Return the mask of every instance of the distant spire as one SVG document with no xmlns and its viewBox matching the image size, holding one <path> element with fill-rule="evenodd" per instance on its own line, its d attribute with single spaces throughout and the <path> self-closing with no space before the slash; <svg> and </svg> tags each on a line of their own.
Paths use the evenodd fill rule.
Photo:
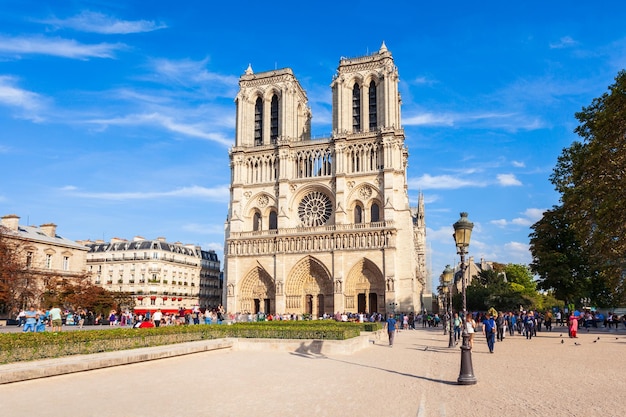
<svg viewBox="0 0 626 417">
<path fill-rule="evenodd" d="M 253 74 L 253 69 L 252 71 L 251 62 L 245 72 L 246 75 L 250 75 Z"/>
<path fill-rule="evenodd" d="M 379 51 L 380 53 L 387 52 L 388 50 L 386 46 L 384 41 L 383 40 L 381 47 Z"/>
</svg>

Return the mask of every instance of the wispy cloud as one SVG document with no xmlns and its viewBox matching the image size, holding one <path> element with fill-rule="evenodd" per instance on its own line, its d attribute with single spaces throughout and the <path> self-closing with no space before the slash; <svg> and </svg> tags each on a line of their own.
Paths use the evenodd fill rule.
<svg viewBox="0 0 626 417">
<path fill-rule="evenodd" d="M 85 121 L 85 123 L 101 126 L 103 128 L 113 125 L 121 126 L 146 125 L 158 126 L 172 132 L 188 136 L 212 141 L 225 146 L 233 146 L 232 140 L 228 138 L 221 133 L 212 133 L 205 130 L 206 126 L 196 123 L 187 123 L 177 120 L 170 116 L 159 113 L 146 113 L 144 114 L 133 114 L 122 117 L 103 119 L 93 119 Z"/>
<path fill-rule="evenodd" d="M 521 181 L 518 180 L 514 174 L 498 174 L 497 176 L 497 180 L 500 185 L 505 186 L 520 186 L 522 185 Z"/>
<path fill-rule="evenodd" d="M 407 126 L 452 126 L 456 122 L 454 115 L 450 114 L 419 113 L 409 116 L 405 117 L 403 120 L 403 124 Z"/>
<path fill-rule="evenodd" d="M 512 165 L 515 167 L 519 168 L 523 168 L 525 167 L 525 163 L 521 161 L 512 161 Z"/>
<path fill-rule="evenodd" d="M 238 87 L 238 77 L 230 75 L 224 75 L 217 73 L 211 72 L 207 70 L 208 58 L 199 61 L 187 60 L 179 60 L 157 59 L 151 61 L 150 65 L 155 74 L 162 79 L 172 80 L 182 85 L 209 83 L 214 87 L 216 83 L 234 88 Z M 230 97 L 234 96 L 233 93 Z"/>
<path fill-rule="evenodd" d="M 82 44 L 72 39 L 54 38 L 48 38 L 40 36 L 22 37 L 9 37 L 0 35 L 0 53 L 9 54 L 13 54 L 17 56 L 32 54 L 56 56 L 60 57 L 84 60 L 91 58 L 114 58 L 116 51 L 127 48 L 124 44 L 116 43 Z"/>
<path fill-rule="evenodd" d="M 444 113 L 438 114 L 429 112 L 423 113 L 417 113 L 403 118 L 403 124 L 407 126 L 443 126 L 466 127 L 497 129 L 509 131 L 528 130 L 537 130 L 546 126 L 538 117 L 527 116 L 522 113 L 510 112 L 504 113 L 492 112 L 470 113 Z"/>
<path fill-rule="evenodd" d="M 166 28 L 167 24 L 144 20 L 134 20 L 136 21 L 123 20 L 97 12 L 87 11 L 83 11 L 81 14 L 64 19 L 60 19 L 55 17 L 37 21 L 41 23 L 54 26 L 57 30 L 67 28 L 79 31 L 103 34 L 126 34 L 148 32 Z"/>
<path fill-rule="evenodd" d="M 69 193 L 74 196 L 85 198 L 103 200 L 119 201 L 134 200 L 147 200 L 163 198 L 198 198 L 224 202 L 229 200 L 229 187 L 225 185 L 210 188 L 198 186 L 184 187 L 169 191 L 137 192 L 126 192 L 114 193 L 104 192 L 100 193 L 90 192 L 80 192 L 76 187 L 70 186 L 64 186 L 61 190 Z"/>
<path fill-rule="evenodd" d="M 17 109 L 20 113 L 17 114 L 18 117 L 39 122 L 44 119 L 39 113 L 47 104 L 49 100 L 38 94 L 27 90 L 22 89 L 17 86 L 17 79 L 10 76 L 0 76 L 0 105 L 8 106 Z"/>
<path fill-rule="evenodd" d="M 573 39 L 573 38 L 569 36 L 565 36 L 561 38 L 560 37 L 559 41 L 548 44 L 551 49 L 560 49 L 575 46 L 579 43 Z"/>
<path fill-rule="evenodd" d="M 545 209 L 529 208 L 522 213 L 522 216 L 514 218 L 510 220 L 503 219 L 499 219 L 490 221 L 490 223 L 502 228 L 511 225 L 528 227 L 535 223 L 542 218 Z"/>
<path fill-rule="evenodd" d="M 449 175 L 432 176 L 428 174 L 425 174 L 420 177 L 411 179 L 408 181 L 410 189 L 419 189 L 423 190 L 430 189 L 455 189 L 469 187 L 483 187 L 488 184 L 479 181 L 475 181 Z"/>
</svg>

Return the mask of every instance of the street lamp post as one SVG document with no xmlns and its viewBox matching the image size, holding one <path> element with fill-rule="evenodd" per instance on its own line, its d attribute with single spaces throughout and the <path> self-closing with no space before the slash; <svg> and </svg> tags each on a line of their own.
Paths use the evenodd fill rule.
<svg viewBox="0 0 626 417">
<path fill-rule="evenodd" d="M 454 346 L 453 334 L 454 330 L 453 328 L 454 324 L 453 314 L 452 307 L 452 285 L 454 272 L 450 266 L 451 265 L 447 265 L 442 274 L 442 279 L 444 285 L 447 290 L 448 298 L 448 316 L 449 348 L 453 348 Z"/>
<path fill-rule="evenodd" d="M 465 257 L 470 242 L 473 223 L 469 221 L 467 212 L 461 212 L 459 220 L 453 225 L 454 231 L 453 235 L 457 249 L 457 254 L 459 254 L 461 260 L 462 298 L 463 316 L 462 321 L 463 325 L 462 336 L 463 341 L 461 348 L 461 364 L 460 373 L 457 382 L 461 385 L 472 385 L 477 383 L 477 379 L 474 375 L 471 354 L 471 348 L 469 345 L 469 336 L 467 332 L 466 317 L 467 313 L 466 294 L 466 283 L 465 272 L 467 267 L 465 263 Z"/>
</svg>

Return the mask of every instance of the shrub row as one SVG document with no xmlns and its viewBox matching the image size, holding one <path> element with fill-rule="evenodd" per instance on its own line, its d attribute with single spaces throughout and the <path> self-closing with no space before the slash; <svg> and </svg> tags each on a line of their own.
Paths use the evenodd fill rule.
<svg viewBox="0 0 626 417">
<path fill-rule="evenodd" d="M 229 337 L 240 338 L 308 339 L 344 340 L 358 336 L 361 331 L 375 331 L 382 328 L 381 323 L 343 323 L 331 321 L 271 321 L 273 322 L 239 323 L 231 325 L 207 325 L 173 326 L 140 329 L 120 328 L 101 330 L 88 330 L 54 333 L 50 332 L 36 333 L 0 333 L 0 364 L 43 359 L 82 354 L 87 354 L 172 344 L 209 339 L 216 339 Z"/>
</svg>

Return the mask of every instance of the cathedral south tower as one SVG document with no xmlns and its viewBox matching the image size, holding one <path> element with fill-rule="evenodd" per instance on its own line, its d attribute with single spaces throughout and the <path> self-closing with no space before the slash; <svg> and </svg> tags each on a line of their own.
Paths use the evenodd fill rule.
<svg viewBox="0 0 626 417">
<path fill-rule="evenodd" d="M 333 132 L 330 138 L 311 139 L 311 114 L 306 93 L 290 68 L 254 73 L 250 66 L 241 77 L 236 102 L 236 144 L 230 151 L 231 182 L 229 211 L 225 227 L 225 270 L 226 308 L 230 313 L 241 312 L 283 314 L 309 314 L 315 317 L 342 312 L 365 313 L 399 311 L 410 313 L 422 311 L 422 293 L 425 282 L 425 225 L 423 197 L 413 209 L 409 204 L 406 174 L 408 154 L 401 122 L 401 101 L 398 89 L 398 72 L 391 54 L 383 44 L 377 53 L 355 58 L 342 58 L 331 84 Z"/>
</svg>

